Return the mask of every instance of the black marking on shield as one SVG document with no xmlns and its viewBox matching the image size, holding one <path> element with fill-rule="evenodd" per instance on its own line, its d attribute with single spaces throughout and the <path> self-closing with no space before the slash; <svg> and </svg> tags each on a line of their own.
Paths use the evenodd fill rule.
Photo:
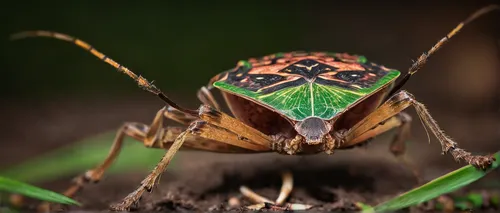
<svg viewBox="0 0 500 213">
<path fill-rule="evenodd" d="M 285 82 L 287 83 L 282 83 L 272 87 L 267 88 L 260 90 L 260 94 L 267 94 L 286 88 L 299 86 L 308 82 L 307 80 L 303 78 L 299 78 L 299 79 L 293 81 Z"/>
<path fill-rule="evenodd" d="M 388 72 L 377 65 L 372 63 L 358 64 L 366 70 L 346 70 L 338 72 L 333 75 L 326 74 L 338 70 L 338 68 L 322 63 L 312 59 L 304 59 L 288 66 L 279 71 L 278 74 L 248 74 L 252 68 L 244 66 L 236 67 L 233 72 L 228 72 L 225 82 L 238 87 L 262 94 L 268 94 L 285 88 L 299 86 L 313 80 L 313 78 L 315 83 L 328 86 L 335 86 L 351 90 L 353 89 L 368 88 L 372 87 L 375 83 L 387 74 Z M 289 81 L 290 76 L 300 76 L 303 77 L 293 81 Z M 276 63 L 275 58 L 272 58 L 272 64 Z M 366 79 L 366 75 L 373 75 Z M 324 73 L 327 76 L 319 76 Z M 287 74 L 288 76 L 279 74 Z"/>
<path fill-rule="evenodd" d="M 247 73 L 244 73 L 240 76 L 235 75 L 235 73 L 229 73 L 227 78 L 225 82 L 229 83 L 232 85 L 249 90 L 255 92 L 264 87 L 265 87 L 284 81 L 286 81 L 287 78 L 284 76 L 272 74 L 253 74 L 251 75 Z"/>
<path fill-rule="evenodd" d="M 338 69 L 335 67 L 324 64 L 312 59 L 306 59 L 299 61 L 277 72 L 279 73 L 283 73 L 294 74 L 299 75 L 307 79 L 312 79 L 322 73 L 327 72 L 334 71 Z"/>
</svg>

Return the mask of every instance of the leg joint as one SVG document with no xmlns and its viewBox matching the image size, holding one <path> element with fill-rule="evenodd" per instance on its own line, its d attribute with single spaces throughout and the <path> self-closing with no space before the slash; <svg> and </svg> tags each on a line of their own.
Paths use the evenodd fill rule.
<svg viewBox="0 0 500 213">
<path fill-rule="evenodd" d="M 192 122 L 188 128 L 188 130 L 191 134 L 196 135 L 200 135 L 202 133 L 203 129 L 207 124 L 208 126 L 208 122 L 201 120 L 197 120 L 193 122 Z"/>
<path fill-rule="evenodd" d="M 212 107 L 204 104 L 205 105 L 201 105 L 198 110 L 199 112 L 199 116 L 201 117 L 205 117 L 207 116 L 211 118 L 220 118 L 222 116 L 221 112 L 220 112 L 216 110 Z"/>
<path fill-rule="evenodd" d="M 402 90 L 392 96 L 390 99 L 392 99 L 393 102 L 398 103 L 404 101 L 409 101 L 413 103 L 415 101 L 415 97 L 410 93 L 405 90 Z"/>
</svg>

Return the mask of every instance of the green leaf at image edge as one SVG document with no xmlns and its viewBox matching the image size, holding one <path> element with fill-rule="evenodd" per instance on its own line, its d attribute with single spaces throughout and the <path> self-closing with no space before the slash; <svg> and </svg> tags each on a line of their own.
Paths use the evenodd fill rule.
<svg viewBox="0 0 500 213">
<path fill-rule="evenodd" d="M 58 203 L 72 205 L 79 205 L 81 204 L 72 199 L 58 193 L 43 189 L 21 182 L 15 180 L 0 176 L 0 191 L 4 191 L 9 193 L 20 194 L 29 197 L 41 200 Z"/>
<path fill-rule="evenodd" d="M 73 143 L 41 155 L 30 158 L 25 161 L 0 170 L 0 175 L 6 177 L 17 180 L 30 183 L 38 183 L 59 179 L 57 178 L 75 176 L 89 169 L 94 167 L 103 161 L 108 154 L 116 133 L 115 130 L 101 134 L 86 138 L 76 143 Z M 124 172 L 136 170 L 146 172 L 152 169 L 165 152 L 165 150 L 145 148 L 143 144 L 135 142 L 132 138 L 126 138 L 119 156 L 106 173 L 107 174 Z"/>
<path fill-rule="evenodd" d="M 435 179 L 419 187 L 409 191 L 372 208 L 365 208 L 361 211 L 364 213 L 377 212 L 392 212 L 428 201 L 444 194 L 452 192 L 479 179 L 491 171 L 499 167 L 500 153 L 499 151 L 493 156 L 497 159 L 490 168 L 484 171 L 478 169 L 473 166 L 468 165 L 449 173 Z"/>
</svg>

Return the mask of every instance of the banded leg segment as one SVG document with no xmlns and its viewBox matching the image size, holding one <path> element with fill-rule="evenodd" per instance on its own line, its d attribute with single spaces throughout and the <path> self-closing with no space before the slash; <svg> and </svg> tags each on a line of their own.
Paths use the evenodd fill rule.
<svg viewBox="0 0 500 213">
<path fill-rule="evenodd" d="M 441 144 L 443 153 L 451 153 L 455 160 L 463 159 L 469 164 L 474 165 L 475 167 L 483 169 L 489 167 L 495 159 L 491 156 L 472 155 L 472 154 L 458 147 L 457 143 L 454 141 L 441 130 L 437 123 L 432 117 L 426 108 L 423 104 L 415 100 L 411 94 L 405 91 L 401 91 L 391 97 L 376 110 L 359 122 L 347 132 L 344 134 L 343 141 L 343 146 L 351 146 L 356 143 L 352 143 L 360 140 L 355 139 L 367 133 L 381 122 L 385 121 L 399 113 L 403 110 L 412 105 L 416 110 L 418 115 L 426 127 L 434 134 Z"/>
</svg>

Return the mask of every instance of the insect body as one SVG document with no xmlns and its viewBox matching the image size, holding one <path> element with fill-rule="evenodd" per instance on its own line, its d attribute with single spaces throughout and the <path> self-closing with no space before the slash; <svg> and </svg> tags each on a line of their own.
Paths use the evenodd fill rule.
<svg viewBox="0 0 500 213">
<path fill-rule="evenodd" d="M 235 117 L 249 125 L 268 135 L 285 138 L 284 144 L 274 143 L 275 151 L 284 151 L 289 154 L 303 153 L 302 144 L 319 146 L 308 152 L 331 151 L 342 146 L 342 135 L 338 132 L 349 129 L 376 108 L 386 96 L 400 72 L 383 67 L 367 61 L 363 56 L 354 56 L 346 54 L 332 53 L 314 53 L 292 52 L 293 53 L 276 54 L 248 61 L 240 61 L 239 66 L 228 72 L 219 75 L 213 85 L 222 90 L 226 101 Z M 292 142 L 297 146 L 289 146 Z"/>
<path fill-rule="evenodd" d="M 112 206 L 113 210 L 127 210 L 140 199 L 144 192 L 152 189 L 161 173 L 165 171 L 174 154 L 181 148 L 230 153 L 275 152 L 286 154 L 309 154 L 323 152 L 330 154 L 336 150 L 348 148 L 361 144 L 374 137 L 391 129 L 398 128 L 397 136 L 391 144 L 391 152 L 397 156 L 403 156 L 405 149 L 404 143 L 409 134 L 411 117 L 402 111 L 410 106 L 414 107 L 423 123 L 436 137 L 442 146 L 442 151 L 450 154 L 457 160 L 461 159 L 479 168 L 487 168 L 495 160 L 490 156 L 474 155 L 462 149 L 441 130 L 426 108 L 409 93 L 401 89 L 405 82 L 424 65 L 428 58 L 461 29 L 466 24 L 483 14 L 499 8 L 496 4 L 479 10 L 461 23 L 427 52 L 422 54 L 400 81 L 396 82 L 400 72 L 368 61 L 365 57 L 342 53 L 304 52 L 280 53 L 239 62 L 235 68 L 215 76 L 206 87 L 202 87 L 198 93 L 198 97 L 203 104 L 196 110 L 187 109 L 175 103 L 153 84 L 101 53 L 85 42 L 67 35 L 48 31 L 28 31 L 13 35 L 14 39 L 36 36 L 50 37 L 71 42 L 81 47 L 135 80 L 140 87 L 156 95 L 166 102 L 167 107 L 160 109 L 150 125 L 138 123 L 126 123 L 119 130 L 109 155 L 102 164 L 78 177 L 75 182 L 64 194 L 72 197 L 86 182 L 99 180 L 118 155 L 125 136 L 129 136 L 143 143 L 146 147 L 168 149 L 165 155 L 150 174 L 144 179 L 136 190 L 124 198 L 122 202 Z M 243 186 L 242 193 L 256 202 L 258 208 L 271 204 L 277 208 L 282 205 L 292 189 L 291 175 L 287 174 L 284 178 L 284 184 L 278 199 L 274 202 L 257 195 Z M 220 90 L 233 116 L 223 113 L 211 92 L 216 88 Z M 188 127 L 173 127 L 164 125 L 165 119 L 171 119 Z M 286 204 L 293 209 L 305 209 L 311 206 L 296 204 Z M 418 177 L 417 169 L 412 169 Z M 48 204 L 42 206 L 47 210 Z"/>
</svg>

